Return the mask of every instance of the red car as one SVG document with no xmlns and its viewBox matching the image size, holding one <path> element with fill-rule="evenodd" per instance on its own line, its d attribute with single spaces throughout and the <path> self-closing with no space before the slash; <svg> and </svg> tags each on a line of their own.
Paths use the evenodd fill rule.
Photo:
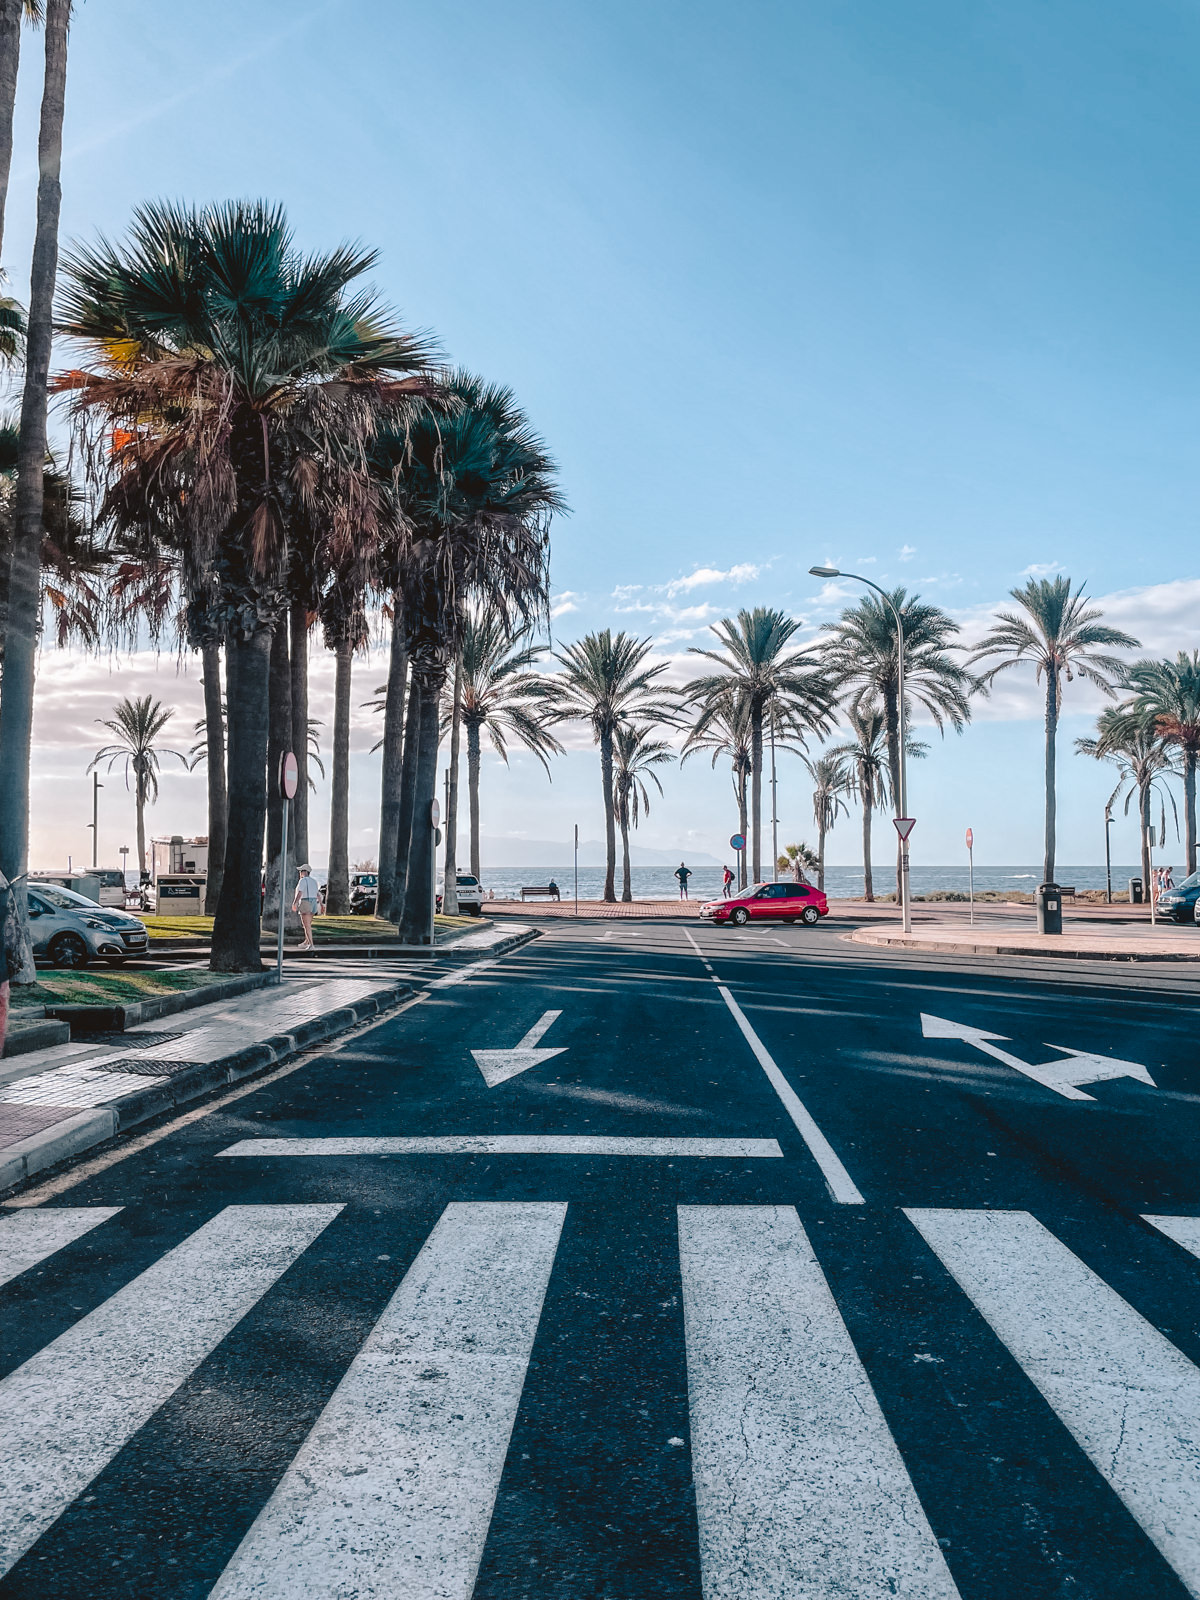
<svg viewBox="0 0 1200 1600">
<path fill-rule="evenodd" d="M 701 904 L 700 915 L 704 919 L 719 923 L 730 922 L 741 927 L 751 920 L 794 923 L 798 920 L 810 926 L 829 914 L 826 894 L 810 885 L 791 882 L 780 882 L 756 885 L 727 900 L 719 899 Z"/>
</svg>

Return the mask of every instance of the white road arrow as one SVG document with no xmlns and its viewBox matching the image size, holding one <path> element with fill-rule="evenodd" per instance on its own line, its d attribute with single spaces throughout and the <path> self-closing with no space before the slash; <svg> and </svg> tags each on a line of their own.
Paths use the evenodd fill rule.
<svg viewBox="0 0 1200 1600">
<path fill-rule="evenodd" d="M 535 1048 L 554 1021 L 562 1014 L 559 1009 L 546 1012 L 515 1047 L 510 1049 L 472 1049 L 472 1054 L 488 1086 L 495 1086 L 565 1051 L 569 1047 Z"/>
<path fill-rule="evenodd" d="M 1068 1059 L 1035 1065 L 1027 1063 L 999 1048 L 995 1041 L 1007 1037 L 990 1031 L 921 1013 L 922 1035 L 927 1038 L 960 1039 L 1068 1099 L 1090 1101 L 1095 1098 L 1082 1092 L 1076 1085 L 1128 1076 L 1154 1087 L 1153 1080 L 1144 1065 L 1049 1044 L 1045 1047 L 1062 1051 Z"/>
</svg>

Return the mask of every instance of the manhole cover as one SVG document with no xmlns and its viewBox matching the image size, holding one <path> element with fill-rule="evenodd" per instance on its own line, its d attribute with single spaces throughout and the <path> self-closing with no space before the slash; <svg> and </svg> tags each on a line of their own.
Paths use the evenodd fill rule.
<svg viewBox="0 0 1200 1600">
<path fill-rule="evenodd" d="M 148 1031 L 136 1033 L 125 1033 L 113 1031 L 103 1031 L 87 1035 L 87 1042 L 121 1046 L 127 1049 L 146 1049 L 157 1048 L 182 1038 L 183 1034 L 179 1032 Z"/>
<path fill-rule="evenodd" d="M 89 1062 L 89 1070 L 152 1077 L 168 1077 L 204 1064 L 194 1061 L 164 1060 L 139 1056 L 128 1058 Z"/>
</svg>

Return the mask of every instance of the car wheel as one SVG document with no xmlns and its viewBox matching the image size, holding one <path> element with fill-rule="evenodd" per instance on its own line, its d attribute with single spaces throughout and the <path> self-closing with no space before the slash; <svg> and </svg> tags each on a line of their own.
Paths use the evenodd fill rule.
<svg viewBox="0 0 1200 1600">
<path fill-rule="evenodd" d="M 744 907 L 738 907 L 733 910 L 730 916 L 730 921 L 737 926 L 743 926 L 749 921 L 749 913 Z"/>
<path fill-rule="evenodd" d="M 48 953 L 54 966 L 71 970 L 86 968 L 90 959 L 90 952 L 84 940 L 78 935 L 71 933 L 63 933 L 56 937 L 49 946 Z"/>
<path fill-rule="evenodd" d="M 807 906 L 801 914 L 801 919 L 804 924 L 808 926 L 814 926 L 819 920 L 819 912 L 815 906 Z"/>
</svg>

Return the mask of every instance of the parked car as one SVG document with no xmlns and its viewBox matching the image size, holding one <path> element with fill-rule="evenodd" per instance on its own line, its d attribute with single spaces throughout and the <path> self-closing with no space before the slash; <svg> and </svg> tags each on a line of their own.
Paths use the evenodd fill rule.
<svg viewBox="0 0 1200 1600">
<path fill-rule="evenodd" d="M 111 965 L 120 965 L 131 956 L 145 954 L 148 948 L 147 930 L 142 922 L 122 911 L 104 907 L 72 890 L 40 882 L 28 887 L 28 907 L 34 956 L 61 968 L 81 969 L 94 959 L 104 959 Z"/>
<path fill-rule="evenodd" d="M 1194 920 L 1197 906 L 1200 902 L 1200 871 L 1186 877 L 1178 884 L 1160 893 L 1157 902 L 1157 913 L 1175 922 L 1190 923 Z"/>
<path fill-rule="evenodd" d="M 456 878 L 459 914 L 477 916 L 482 915 L 483 890 L 477 878 L 469 873 L 457 873 Z M 442 908 L 444 885 L 444 871 L 438 870 L 436 905 L 439 912 Z"/>
<path fill-rule="evenodd" d="M 378 875 L 374 872 L 357 872 L 352 875 L 350 883 L 350 912 L 355 915 L 374 915 L 376 907 L 378 891 Z"/>
<path fill-rule="evenodd" d="M 829 912 L 826 894 L 810 885 L 791 882 L 754 885 L 729 899 L 718 899 L 701 904 L 700 912 L 701 918 L 717 923 L 731 923 L 740 927 L 751 921 L 802 922 L 807 925 L 814 925 Z"/>
</svg>

